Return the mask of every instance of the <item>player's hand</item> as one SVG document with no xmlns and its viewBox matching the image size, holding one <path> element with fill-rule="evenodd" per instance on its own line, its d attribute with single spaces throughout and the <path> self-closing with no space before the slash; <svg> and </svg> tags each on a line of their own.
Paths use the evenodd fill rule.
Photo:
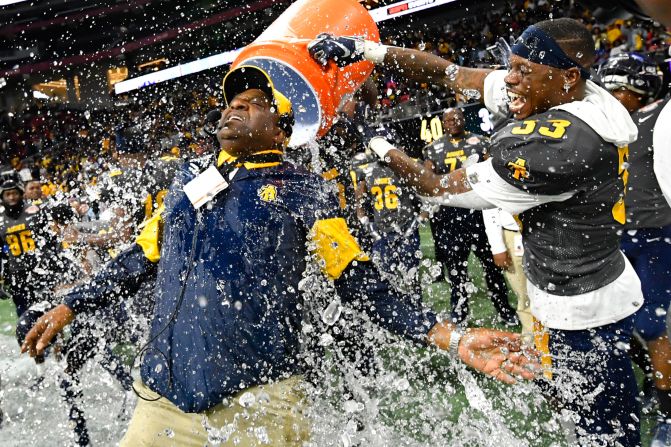
<svg viewBox="0 0 671 447">
<path fill-rule="evenodd" d="M 322 33 L 309 43 L 307 47 L 310 54 L 314 59 L 322 65 L 327 65 L 329 60 L 333 60 L 340 68 L 356 62 L 363 60 L 364 52 L 364 39 L 360 37 L 335 36 L 327 33 Z"/>
<path fill-rule="evenodd" d="M 400 138 L 397 132 L 391 128 L 381 124 L 377 125 L 373 125 L 364 123 L 362 123 L 357 126 L 357 130 L 361 136 L 361 138 L 368 146 L 373 138 L 383 138 L 391 143 L 397 142 Z"/>
<path fill-rule="evenodd" d="M 508 251 L 506 251 L 501 253 L 493 254 L 493 260 L 496 266 L 505 270 L 508 270 L 512 265 L 512 260 Z"/>
<path fill-rule="evenodd" d="M 375 154 L 384 162 L 386 154 L 394 147 L 394 145 L 399 139 L 397 135 L 393 130 L 381 125 L 376 126 L 364 124 L 357 127 L 362 136 L 362 140 L 365 142 L 366 150 Z"/>
<path fill-rule="evenodd" d="M 42 355 L 54 337 L 62 331 L 64 327 L 71 323 L 74 319 L 75 315 L 71 308 L 63 304 L 61 304 L 39 318 L 27 335 L 24 342 L 21 347 L 21 353 L 29 352 L 31 357 Z"/>
<path fill-rule="evenodd" d="M 513 384 L 520 378 L 528 380 L 533 379 L 540 370 L 540 364 L 536 352 L 528 349 L 522 350 L 519 334 L 484 328 L 474 328 L 466 331 L 459 342 L 458 351 L 459 358 L 467 365 L 504 383 Z"/>
</svg>

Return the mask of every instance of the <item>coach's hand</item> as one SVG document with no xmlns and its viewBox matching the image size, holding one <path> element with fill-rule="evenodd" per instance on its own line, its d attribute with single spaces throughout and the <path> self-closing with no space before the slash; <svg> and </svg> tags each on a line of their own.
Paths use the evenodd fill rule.
<svg viewBox="0 0 671 447">
<path fill-rule="evenodd" d="M 512 384 L 516 382 L 517 378 L 522 378 L 528 380 L 533 379 L 540 368 L 538 357 L 534 351 L 530 350 L 522 351 L 520 339 L 518 334 L 485 328 L 474 328 L 466 331 L 459 344 L 458 352 L 461 360 L 466 364 L 502 382 Z"/>
<path fill-rule="evenodd" d="M 39 318 L 27 335 L 24 342 L 21 347 L 21 353 L 29 352 L 31 357 L 42 355 L 44 351 L 49 345 L 52 339 L 62 331 L 64 327 L 71 323 L 74 319 L 75 315 L 71 308 L 66 305 L 61 304 Z"/>
<path fill-rule="evenodd" d="M 307 47 L 310 54 L 316 61 L 323 65 L 327 65 L 329 60 L 333 60 L 340 68 L 356 62 L 363 61 L 365 40 L 361 37 L 340 37 L 325 33 L 322 33 L 309 43 Z"/>
<path fill-rule="evenodd" d="M 458 344 L 458 356 L 465 364 L 504 383 L 513 384 L 520 378 L 530 380 L 534 378 L 540 369 L 538 358 L 535 352 L 527 349 L 523 350 L 521 344 L 519 334 L 512 333 L 486 328 L 474 328 L 466 330 Z M 440 349 L 449 350 L 449 341 L 454 328 L 451 324 L 444 322 L 435 325 L 429 333 L 429 341 Z"/>
</svg>

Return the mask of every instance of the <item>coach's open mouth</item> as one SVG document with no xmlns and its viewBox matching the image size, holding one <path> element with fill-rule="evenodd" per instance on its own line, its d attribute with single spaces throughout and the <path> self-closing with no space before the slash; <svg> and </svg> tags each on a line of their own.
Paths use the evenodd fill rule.
<svg viewBox="0 0 671 447">
<path fill-rule="evenodd" d="M 244 122 L 244 120 L 242 117 L 235 115 L 230 115 L 226 120 L 224 124 L 224 128 L 228 127 L 232 122 Z"/>
</svg>

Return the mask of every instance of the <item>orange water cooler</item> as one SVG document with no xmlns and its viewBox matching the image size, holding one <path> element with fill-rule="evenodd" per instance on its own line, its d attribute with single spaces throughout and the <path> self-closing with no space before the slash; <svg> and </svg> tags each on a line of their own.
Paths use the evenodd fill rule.
<svg viewBox="0 0 671 447">
<path fill-rule="evenodd" d="M 320 33 L 325 32 L 337 35 L 352 35 L 363 36 L 369 40 L 379 41 L 379 32 L 374 21 L 366 9 L 355 0 L 300 0 L 293 4 L 252 43 L 243 49 L 232 64 L 232 68 L 241 65 L 254 65 L 266 70 L 273 80 L 275 87 L 290 98 L 294 107 L 296 123 L 291 141 L 291 146 L 299 146 L 327 132 L 331 125 L 337 109 L 343 97 L 356 91 L 373 70 L 373 63 L 363 61 L 340 68 L 331 62 L 327 67 L 323 67 L 311 58 L 306 45 Z"/>
</svg>

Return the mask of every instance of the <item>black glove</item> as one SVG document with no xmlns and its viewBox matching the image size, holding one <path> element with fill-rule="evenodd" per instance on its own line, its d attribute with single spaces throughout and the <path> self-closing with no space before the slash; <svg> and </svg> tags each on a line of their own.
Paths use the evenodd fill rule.
<svg viewBox="0 0 671 447">
<path fill-rule="evenodd" d="M 311 56 L 322 65 L 327 65 L 329 60 L 333 60 L 340 68 L 356 62 L 362 61 L 364 53 L 364 40 L 362 37 L 350 36 L 336 36 L 326 33 L 322 33 L 309 43 L 307 47 Z"/>
</svg>

